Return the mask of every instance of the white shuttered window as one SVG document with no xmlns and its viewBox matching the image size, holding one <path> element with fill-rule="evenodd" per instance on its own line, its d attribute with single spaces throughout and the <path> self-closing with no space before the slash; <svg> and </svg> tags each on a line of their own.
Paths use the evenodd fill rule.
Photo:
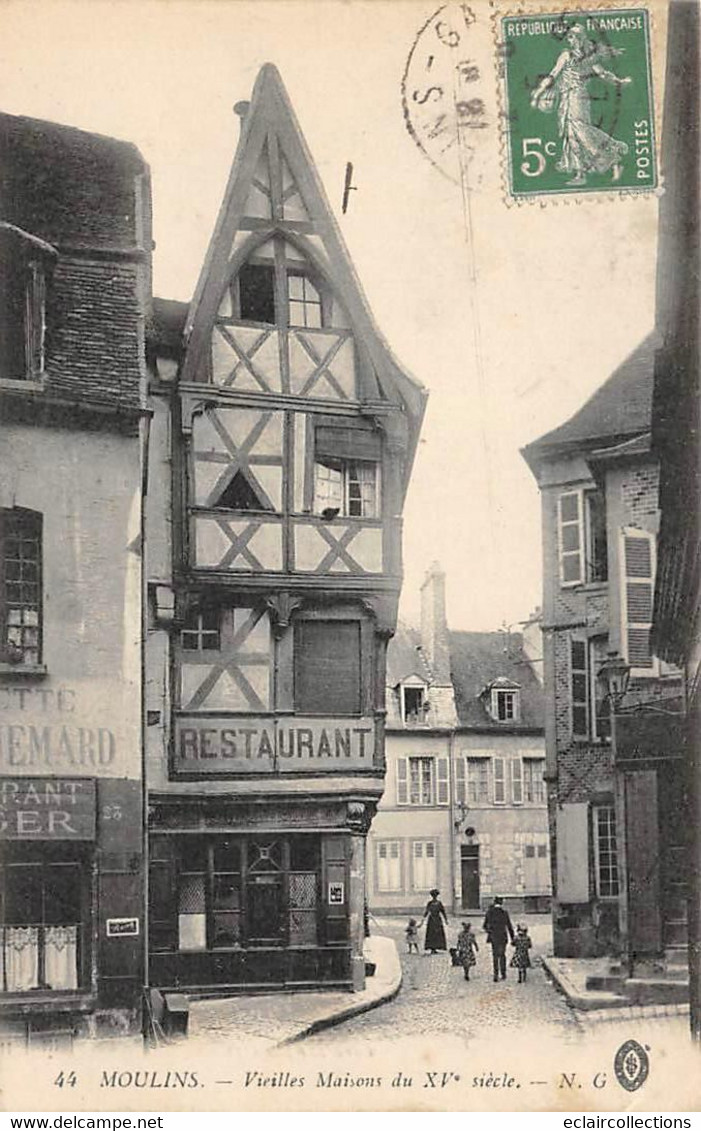
<svg viewBox="0 0 701 1131">
<path fill-rule="evenodd" d="M 377 890 L 382 892 L 401 891 L 401 868 L 400 843 L 397 839 L 392 841 L 379 841 L 376 846 L 377 884 Z"/>
<path fill-rule="evenodd" d="M 421 840 L 412 842 L 412 885 L 414 890 L 428 892 L 437 885 L 437 865 L 436 846 L 435 842 L 427 840 Z"/>
</svg>

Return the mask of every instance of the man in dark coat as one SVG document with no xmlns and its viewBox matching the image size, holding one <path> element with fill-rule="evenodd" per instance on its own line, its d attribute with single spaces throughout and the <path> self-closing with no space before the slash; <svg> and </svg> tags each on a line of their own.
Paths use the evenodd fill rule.
<svg viewBox="0 0 701 1131">
<path fill-rule="evenodd" d="M 514 931 L 508 912 L 503 906 L 503 899 L 496 895 L 492 905 L 487 910 L 482 928 L 487 932 L 487 942 L 492 946 L 493 968 L 493 978 L 495 982 L 506 977 L 506 955 L 507 935 L 513 944 L 514 938 Z"/>
</svg>

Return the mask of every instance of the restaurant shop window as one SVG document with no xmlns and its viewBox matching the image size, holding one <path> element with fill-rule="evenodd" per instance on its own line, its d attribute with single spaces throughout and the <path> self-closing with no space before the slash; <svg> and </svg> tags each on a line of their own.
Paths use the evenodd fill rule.
<svg viewBox="0 0 701 1131">
<path fill-rule="evenodd" d="M 267 834 L 258 836 L 156 837 L 152 841 L 150 883 L 150 933 L 152 950 L 189 952 L 251 948 L 317 946 L 321 862 L 320 837 L 312 834 L 285 836 Z"/>
<path fill-rule="evenodd" d="M 0 955 L 2 992 L 21 993 L 44 991 L 76 991 L 86 984 L 89 911 L 89 860 L 87 847 L 75 843 L 23 842 L 5 842 L 0 869 L 0 904 L 2 943 Z"/>
</svg>

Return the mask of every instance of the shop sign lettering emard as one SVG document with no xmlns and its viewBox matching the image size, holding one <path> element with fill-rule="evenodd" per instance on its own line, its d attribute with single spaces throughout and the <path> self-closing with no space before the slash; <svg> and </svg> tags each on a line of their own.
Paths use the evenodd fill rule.
<svg viewBox="0 0 701 1131">
<path fill-rule="evenodd" d="M 77 692 L 71 688 L 41 688 L 7 686 L 0 688 L 0 767 L 12 770 L 40 770 L 97 772 L 114 764 L 116 758 L 117 744 L 113 729 L 100 725 L 85 725 L 86 721 L 76 714 Z"/>
</svg>

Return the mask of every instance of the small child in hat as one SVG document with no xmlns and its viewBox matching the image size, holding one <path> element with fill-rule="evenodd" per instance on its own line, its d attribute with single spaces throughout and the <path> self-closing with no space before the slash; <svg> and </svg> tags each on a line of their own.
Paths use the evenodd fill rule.
<svg viewBox="0 0 701 1131">
<path fill-rule="evenodd" d="M 456 949 L 458 958 L 460 963 L 463 967 L 465 980 L 469 980 L 469 972 L 470 968 L 476 965 L 476 953 L 479 949 L 477 939 L 469 921 L 465 920 L 458 936 Z"/>
<path fill-rule="evenodd" d="M 518 982 L 526 983 L 527 977 L 527 970 L 531 965 L 529 953 L 532 943 L 528 933 L 528 927 L 524 924 L 517 924 L 515 937 L 513 941 L 514 953 L 511 960 L 510 965 L 518 969 Z"/>
<path fill-rule="evenodd" d="M 408 953 L 414 952 L 418 954 L 419 950 L 419 935 L 417 922 L 415 918 L 409 918 L 405 932 L 407 943 Z"/>
</svg>

